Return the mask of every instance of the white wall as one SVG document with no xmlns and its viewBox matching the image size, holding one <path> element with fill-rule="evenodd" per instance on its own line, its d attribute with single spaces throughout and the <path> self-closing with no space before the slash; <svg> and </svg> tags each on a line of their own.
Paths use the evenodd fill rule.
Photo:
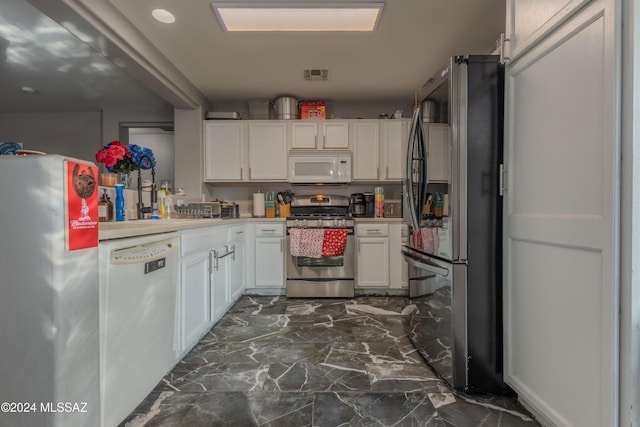
<svg viewBox="0 0 640 427">
<path fill-rule="evenodd" d="M 120 140 L 120 127 L 121 123 L 148 123 L 173 122 L 174 118 L 173 107 L 167 104 L 166 108 L 157 110 L 150 110 L 145 112 L 121 111 L 104 110 L 102 113 L 103 120 L 102 139 L 102 146 L 113 140 Z"/>
<path fill-rule="evenodd" d="M 79 112 L 75 113 L 12 113 L 0 114 L 0 142 L 18 142 L 23 143 L 23 148 L 41 151 L 51 154 L 60 154 L 84 160 L 94 161 L 96 151 L 102 146 L 102 116 L 100 112 Z"/>
<path fill-rule="evenodd" d="M 203 162 L 202 158 L 203 148 L 203 120 L 204 114 L 202 108 L 192 109 L 179 109 L 175 108 L 174 127 L 175 165 L 175 179 L 174 188 L 181 187 L 185 189 L 187 195 L 190 197 L 200 198 L 203 191 Z"/>
<path fill-rule="evenodd" d="M 169 180 L 172 187 L 175 178 L 174 165 L 175 161 L 174 136 L 173 132 L 167 131 L 157 128 L 138 128 L 129 130 L 129 144 L 136 144 L 140 146 L 149 148 L 153 151 L 156 162 L 155 173 L 155 182 L 159 190 L 162 180 Z M 150 170 L 146 170 L 141 172 L 141 179 L 151 179 L 152 175 Z"/>
</svg>

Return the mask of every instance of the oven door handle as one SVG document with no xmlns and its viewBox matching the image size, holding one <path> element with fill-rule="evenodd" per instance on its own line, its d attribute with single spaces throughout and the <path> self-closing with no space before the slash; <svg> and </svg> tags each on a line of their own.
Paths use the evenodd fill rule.
<svg viewBox="0 0 640 427">
<path fill-rule="evenodd" d="M 439 266 L 423 257 L 418 256 L 413 252 L 403 248 L 402 253 L 408 264 L 412 265 L 417 268 L 425 270 L 441 276 L 448 276 L 449 270 L 445 268 Z"/>
</svg>

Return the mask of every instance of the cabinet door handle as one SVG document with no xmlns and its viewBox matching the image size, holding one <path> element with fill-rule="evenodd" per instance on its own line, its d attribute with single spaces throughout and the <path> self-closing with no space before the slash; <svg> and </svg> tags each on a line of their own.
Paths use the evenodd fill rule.
<svg viewBox="0 0 640 427">
<path fill-rule="evenodd" d="M 249 173 L 248 179 L 251 179 L 251 167 L 249 167 L 248 170 L 248 175 Z"/>
<path fill-rule="evenodd" d="M 241 166 L 240 173 L 241 171 L 240 176 L 241 181 L 243 178 L 243 169 Z"/>
<path fill-rule="evenodd" d="M 389 174 L 388 167 L 387 165 L 386 170 L 385 179 L 389 179 Z"/>
<path fill-rule="evenodd" d="M 280 239 L 280 252 L 283 253 L 283 241 L 284 240 Z"/>
<path fill-rule="evenodd" d="M 218 259 L 219 259 L 218 252 L 217 250 L 214 250 L 210 251 L 210 263 L 211 265 L 211 260 L 213 257 L 214 266 L 214 270 L 217 271 L 219 270 Z M 210 270 L 211 272 L 211 268 L 210 266 Z"/>
<path fill-rule="evenodd" d="M 380 176 L 379 173 L 379 167 L 377 167 L 376 170 L 376 178 Z"/>
<path fill-rule="evenodd" d="M 357 249 L 358 253 L 362 252 L 360 250 L 360 246 L 361 242 L 362 241 L 358 240 L 358 244 L 357 247 L 358 245 Z"/>
</svg>

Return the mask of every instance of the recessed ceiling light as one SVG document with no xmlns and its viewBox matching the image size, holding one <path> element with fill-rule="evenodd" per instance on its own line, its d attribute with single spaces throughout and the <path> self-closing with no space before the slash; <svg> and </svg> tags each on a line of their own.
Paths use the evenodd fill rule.
<svg viewBox="0 0 640 427">
<path fill-rule="evenodd" d="M 152 12 L 152 16 L 158 21 L 162 23 L 170 24 L 175 22 L 175 16 L 170 12 L 164 9 L 154 9 Z"/>
<path fill-rule="evenodd" d="M 265 31 L 372 31 L 376 28 L 384 3 L 266 3 L 212 2 L 212 6 L 225 31 L 233 32 L 238 31 L 247 31 L 252 32 Z"/>
</svg>

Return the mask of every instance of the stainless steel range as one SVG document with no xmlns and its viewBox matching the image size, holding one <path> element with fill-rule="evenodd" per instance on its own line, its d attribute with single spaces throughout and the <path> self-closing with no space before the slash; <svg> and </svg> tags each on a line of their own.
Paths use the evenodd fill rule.
<svg viewBox="0 0 640 427">
<path fill-rule="evenodd" d="M 342 196 L 320 195 L 295 197 L 291 203 L 291 216 L 287 218 L 286 223 L 287 234 L 285 247 L 287 259 L 287 297 L 354 297 L 355 258 L 354 219 L 348 216 L 349 206 L 349 198 Z M 291 255 L 291 245 L 290 236 L 292 228 L 311 229 L 347 229 L 347 235 L 344 253 L 340 256 L 323 256 L 319 257 L 295 256 Z"/>
</svg>

